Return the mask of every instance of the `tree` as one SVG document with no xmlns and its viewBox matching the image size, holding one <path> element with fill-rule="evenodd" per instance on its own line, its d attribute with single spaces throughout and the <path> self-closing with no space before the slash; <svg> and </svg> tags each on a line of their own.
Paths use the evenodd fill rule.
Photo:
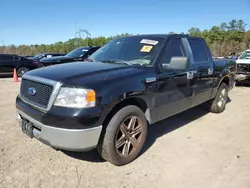
<svg viewBox="0 0 250 188">
<path fill-rule="evenodd" d="M 236 30 L 237 28 L 237 21 L 235 20 L 233 20 L 229 22 L 228 30 Z"/>
<path fill-rule="evenodd" d="M 228 27 L 227 23 L 226 22 L 222 22 L 224 23 L 221 23 L 220 28 L 221 31 L 226 31 Z"/>
<path fill-rule="evenodd" d="M 188 34 L 192 36 L 200 36 L 201 32 L 199 28 L 192 27 L 192 28 L 188 30 Z"/>
<path fill-rule="evenodd" d="M 246 25 L 247 25 L 244 21 L 240 19 L 240 20 L 237 21 L 237 26 L 238 30 L 244 32 L 245 30 Z"/>
</svg>

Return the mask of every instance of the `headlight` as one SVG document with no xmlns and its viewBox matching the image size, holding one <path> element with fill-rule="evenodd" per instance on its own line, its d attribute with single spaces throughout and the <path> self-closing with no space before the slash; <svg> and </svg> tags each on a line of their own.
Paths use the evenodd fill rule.
<svg viewBox="0 0 250 188">
<path fill-rule="evenodd" d="M 54 105 L 57 106 L 67 107 L 78 108 L 83 108 L 94 107 L 96 102 L 96 96 L 94 91 L 89 89 L 78 88 L 74 88 L 62 87 L 55 101 Z"/>
</svg>

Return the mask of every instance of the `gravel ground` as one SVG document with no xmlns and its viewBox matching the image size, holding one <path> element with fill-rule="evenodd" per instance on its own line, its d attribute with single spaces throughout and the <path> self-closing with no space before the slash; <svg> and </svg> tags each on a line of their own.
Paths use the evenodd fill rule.
<svg viewBox="0 0 250 188">
<path fill-rule="evenodd" d="M 199 108 L 195 108 L 153 125 L 149 129 L 148 140 L 143 154 L 136 160 L 128 165 L 121 167 L 114 166 L 109 163 L 102 160 L 95 151 L 87 153 L 77 153 L 57 151 L 45 145 L 34 139 L 30 139 L 22 133 L 15 119 L 15 98 L 19 89 L 20 83 L 16 83 L 9 79 L 0 79 L 0 121 L 0 187 L 47 187 L 102 187 L 115 188 L 119 187 L 124 188 L 134 187 L 195 188 L 250 188 L 250 182 L 250 110 L 250 89 L 247 87 L 236 87 L 230 93 L 231 102 L 228 103 L 226 111 L 221 114 L 211 114 Z"/>
</svg>

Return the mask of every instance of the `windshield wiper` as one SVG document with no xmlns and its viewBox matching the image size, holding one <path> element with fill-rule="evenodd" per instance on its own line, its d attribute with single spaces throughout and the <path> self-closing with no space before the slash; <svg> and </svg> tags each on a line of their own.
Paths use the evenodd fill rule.
<svg viewBox="0 0 250 188">
<path fill-rule="evenodd" d="M 131 63 L 123 60 L 117 59 L 107 59 L 109 60 L 104 60 L 100 62 L 109 63 L 114 63 L 121 64 L 130 65 L 134 65 Z"/>
</svg>

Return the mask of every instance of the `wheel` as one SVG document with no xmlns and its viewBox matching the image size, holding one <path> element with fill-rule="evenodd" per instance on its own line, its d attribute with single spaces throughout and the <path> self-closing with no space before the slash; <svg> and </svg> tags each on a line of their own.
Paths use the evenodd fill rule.
<svg viewBox="0 0 250 188">
<path fill-rule="evenodd" d="M 21 67 L 17 69 L 17 75 L 18 77 L 22 77 L 25 73 L 29 71 L 31 69 L 29 69 L 25 67 Z"/>
<path fill-rule="evenodd" d="M 129 105 L 123 108 L 118 111 L 111 119 L 106 128 L 106 131 L 103 132 L 101 140 L 97 147 L 98 151 L 102 158 L 117 166 L 125 165 L 131 162 L 138 157 L 144 145 L 147 135 L 147 121 L 144 114 L 142 110 L 136 106 Z"/>
<path fill-rule="evenodd" d="M 211 102 L 210 111 L 214 113 L 220 113 L 224 111 L 226 107 L 228 96 L 228 86 L 224 83 L 222 83 L 218 90 L 215 98 Z"/>
</svg>

